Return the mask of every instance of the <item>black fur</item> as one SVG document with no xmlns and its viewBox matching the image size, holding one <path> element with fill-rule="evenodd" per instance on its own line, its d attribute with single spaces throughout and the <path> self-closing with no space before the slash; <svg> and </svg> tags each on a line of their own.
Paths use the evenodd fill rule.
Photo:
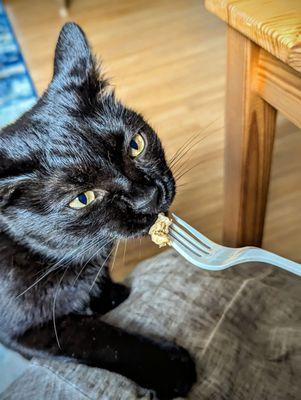
<svg viewBox="0 0 301 400">
<path fill-rule="evenodd" d="M 124 374 L 143 386 L 156 390 L 159 396 L 167 399 L 186 394 L 195 380 L 194 364 L 186 351 L 173 344 L 162 341 L 154 341 L 139 335 L 130 334 L 102 322 L 100 316 L 123 301 L 129 294 L 128 289 L 111 281 L 107 267 L 114 240 L 145 235 L 159 212 L 167 212 L 175 193 L 174 179 L 166 163 L 160 141 L 152 129 L 139 114 L 123 106 L 116 98 L 98 69 L 84 34 L 76 24 L 68 23 L 62 28 L 56 48 L 53 78 L 48 88 L 34 107 L 13 124 L 1 130 L 0 138 L 0 341 L 30 358 L 33 354 L 63 356 L 89 365 L 101 367 Z M 67 206 L 78 194 L 87 190 L 94 190 L 97 199 L 84 209 L 76 210 Z M 137 132 L 144 136 L 146 147 L 142 155 L 134 159 L 129 156 L 129 142 Z M 56 318 L 55 331 L 53 321 L 54 313 Z"/>
</svg>

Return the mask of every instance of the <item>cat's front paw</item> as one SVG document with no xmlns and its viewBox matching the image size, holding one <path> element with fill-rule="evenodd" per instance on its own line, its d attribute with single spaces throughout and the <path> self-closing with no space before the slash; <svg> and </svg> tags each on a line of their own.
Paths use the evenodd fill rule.
<svg viewBox="0 0 301 400">
<path fill-rule="evenodd" d="M 130 294 L 130 288 L 122 284 L 110 282 L 104 289 L 100 298 L 92 298 L 90 304 L 92 311 L 102 314 L 104 314 L 110 311 L 126 300 Z"/>
<path fill-rule="evenodd" d="M 196 381 L 196 377 L 197 379 L 195 364 L 189 353 L 183 348 L 176 346 L 174 346 L 168 351 L 169 357 L 169 362 L 167 367 L 163 374 L 162 379 L 160 386 L 155 389 L 157 395 L 160 400 L 168 400 L 173 399 L 179 397 L 185 397 L 189 392 L 191 388 Z"/>
<path fill-rule="evenodd" d="M 130 288 L 122 284 L 116 283 L 115 282 L 112 286 L 111 292 L 110 294 L 110 298 L 112 309 L 116 308 L 118 305 L 122 303 L 129 297 L 131 290 Z"/>
</svg>

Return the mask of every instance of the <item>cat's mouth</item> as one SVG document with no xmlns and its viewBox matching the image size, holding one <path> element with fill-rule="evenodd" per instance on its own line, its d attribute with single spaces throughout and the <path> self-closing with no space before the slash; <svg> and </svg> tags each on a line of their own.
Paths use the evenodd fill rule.
<svg viewBox="0 0 301 400">
<path fill-rule="evenodd" d="M 156 220 L 158 216 L 158 212 L 153 214 L 137 215 L 137 218 L 136 218 L 131 221 L 131 228 L 132 232 L 131 233 L 131 237 L 138 237 L 145 236 L 148 234 L 149 230 Z"/>
<path fill-rule="evenodd" d="M 108 227 L 111 235 L 118 239 L 126 239 L 142 237 L 148 234 L 149 230 L 156 220 L 158 216 L 158 213 L 147 214 L 145 213 L 137 213 L 127 212 L 129 213 L 124 213 L 120 219 L 113 221 L 111 220 L 110 228 Z"/>
<path fill-rule="evenodd" d="M 148 235 L 150 229 L 158 218 L 159 213 L 162 213 L 162 212 L 158 212 L 151 214 L 137 214 L 127 219 L 126 224 L 123 224 L 120 231 L 118 236 L 120 235 L 122 239 L 129 238 L 136 238 L 146 236 Z M 167 216 L 169 212 L 164 212 L 163 214 Z"/>
</svg>

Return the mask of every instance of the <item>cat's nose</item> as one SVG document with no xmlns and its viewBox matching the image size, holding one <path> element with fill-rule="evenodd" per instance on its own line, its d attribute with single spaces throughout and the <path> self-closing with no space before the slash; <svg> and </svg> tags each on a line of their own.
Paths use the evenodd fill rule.
<svg viewBox="0 0 301 400">
<path fill-rule="evenodd" d="M 147 188 L 141 189 L 136 192 L 136 196 L 134 196 L 133 201 L 133 207 L 136 211 L 146 213 L 155 213 L 158 211 L 158 207 L 159 193 L 158 188 L 154 187 L 150 187 L 152 188 Z"/>
</svg>

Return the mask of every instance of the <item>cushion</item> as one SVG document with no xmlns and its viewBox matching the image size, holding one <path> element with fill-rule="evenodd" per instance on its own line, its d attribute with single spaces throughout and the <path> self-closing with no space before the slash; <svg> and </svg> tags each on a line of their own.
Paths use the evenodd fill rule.
<svg viewBox="0 0 301 400">
<path fill-rule="evenodd" d="M 301 278 L 264 264 L 247 264 L 218 272 L 210 272 L 198 269 L 187 262 L 173 251 L 170 250 L 140 264 L 129 277 L 128 284 L 133 288 L 130 297 L 122 304 L 103 317 L 108 323 L 150 336 L 168 338 L 187 348 L 197 362 L 198 379 L 187 399 L 196 400 L 295 400 L 300 399 L 301 389 Z M 30 400 L 110 399 L 119 400 L 152 399 L 153 394 L 120 375 L 103 370 L 57 360 L 44 360 L 34 359 L 25 373 L 2 394 L 1 399 Z"/>
</svg>

